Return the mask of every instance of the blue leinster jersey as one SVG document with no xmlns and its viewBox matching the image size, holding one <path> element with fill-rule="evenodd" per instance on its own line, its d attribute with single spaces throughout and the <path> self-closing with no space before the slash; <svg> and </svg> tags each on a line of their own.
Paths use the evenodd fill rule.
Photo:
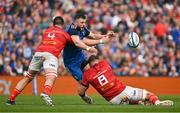
<svg viewBox="0 0 180 113">
<path fill-rule="evenodd" d="M 67 63 L 74 63 L 80 60 L 81 59 L 85 59 L 85 55 L 82 50 L 82 49 L 76 46 L 72 43 L 68 43 L 68 45 L 67 43 L 64 49 L 63 56 L 63 57 L 65 65 L 67 65 Z M 74 24 L 72 24 L 67 28 L 66 32 L 70 35 L 78 35 L 81 41 L 84 37 L 87 37 L 90 33 L 88 29 L 86 28 L 85 28 L 81 30 L 75 27 Z"/>
</svg>

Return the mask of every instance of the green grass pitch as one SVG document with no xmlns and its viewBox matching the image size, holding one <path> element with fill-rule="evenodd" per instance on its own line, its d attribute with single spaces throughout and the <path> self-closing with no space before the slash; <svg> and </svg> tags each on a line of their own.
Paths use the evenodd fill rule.
<svg viewBox="0 0 180 113">
<path fill-rule="evenodd" d="M 5 101 L 7 100 L 8 96 L 2 96 L 1 94 L 0 99 L 0 112 L 25 112 L 50 112 L 71 112 L 82 113 L 87 112 L 92 113 L 102 112 L 106 113 L 115 112 L 124 112 L 122 113 L 129 112 L 135 112 L 142 113 L 147 112 L 151 113 L 160 112 L 180 112 L 180 95 L 178 96 L 160 96 L 160 99 L 170 99 L 174 101 L 174 106 L 167 107 L 161 106 L 153 106 L 133 105 L 112 105 L 105 101 L 102 97 L 98 96 L 92 96 L 95 101 L 95 104 L 91 105 L 88 105 L 83 102 L 78 96 L 66 96 L 60 95 L 56 96 L 52 96 L 53 101 L 54 99 L 55 106 L 53 107 L 49 107 L 43 102 L 39 96 L 28 96 L 20 95 L 16 100 L 16 105 L 12 106 L 9 106 L 5 105 Z"/>
</svg>

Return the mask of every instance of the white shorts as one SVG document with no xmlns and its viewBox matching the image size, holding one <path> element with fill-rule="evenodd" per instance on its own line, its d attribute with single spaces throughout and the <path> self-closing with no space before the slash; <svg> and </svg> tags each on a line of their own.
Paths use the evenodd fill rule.
<svg viewBox="0 0 180 113">
<path fill-rule="evenodd" d="M 43 66 L 43 69 L 52 69 L 56 71 L 57 73 L 58 65 L 58 61 L 57 57 L 56 57 L 50 53 L 46 52 L 36 52 L 33 57 L 29 66 L 29 70 L 40 71 Z"/>
<path fill-rule="evenodd" d="M 115 104 L 129 104 L 129 101 L 138 101 L 146 99 L 145 98 L 143 94 L 143 89 L 130 87 L 131 86 L 126 86 L 126 88 L 118 95 L 109 101 L 110 103 Z"/>
</svg>

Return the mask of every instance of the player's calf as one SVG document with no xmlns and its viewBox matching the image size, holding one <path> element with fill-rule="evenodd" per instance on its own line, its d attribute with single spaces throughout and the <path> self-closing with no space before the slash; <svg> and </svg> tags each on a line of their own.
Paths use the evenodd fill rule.
<svg viewBox="0 0 180 113">
<path fill-rule="evenodd" d="M 52 87 L 57 77 L 57 75 L 56 71 L 50 69 L 46 69 L 46 81 L 44 85 L 44 90 L 42 94 L 41 92 L 41 97 L 45 102 L 48 106 L 54 106 L 52 99 L 50 97 L 52 89 Z"/>
<path fill-rule="evenodd" d="M 6 103 L 8 105 L 14 105 L 15 103 L 15 99 L 22 91 L 28 84 L 28 83 L 32 81 L 33 77 L 34 77 L 32 73 L 31 75 L 30 72 L 27 72 L 24 78 L 19 81 L 13 91 Z"/>
<path fill-rule="evenodd" d="M 143 93 L 145 94 L 145 99 L 147 100 L 154 105 L 167 106 L 171 106 L 175 103 L 173 101 L 169 100 L 160 101 L 158 97 L 159 96 L 157 96 L 154 94 L 145 90 L 144 91 Z"/>
<path fill-rule="evenodd" d="M 42 91 L 48 95 L 50 95 L 54 84 L 57 77 L 57 73 L 55 72 L 49 72 L 47 73 L 46 74 L 46 80 L 44 86 L 44 91 Z"/>
<path fill-rule="evenodd" d="M 160 101 L 158 97 L 154 94 L 145 90 L 143 90 L 143 99 L 144 101 L 148 101 L 153 104 L 155 105 L 156 102 Z"/>
</svg>

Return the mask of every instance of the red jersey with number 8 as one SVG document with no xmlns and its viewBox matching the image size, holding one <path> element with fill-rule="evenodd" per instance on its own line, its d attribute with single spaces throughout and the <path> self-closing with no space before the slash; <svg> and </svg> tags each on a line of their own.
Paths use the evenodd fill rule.
<svg viewBox="0 0 180 113">
<path fill-rule="evenodd" d="M 64 31 L 60 28 L 56 26 L 51 26 L 50 28 L 46 29 L 44 33 L 43 34 L 41 43 L 36 50 L 36 52 L 48 52 L 52 54 L 57 57 L 58 57 L 60 53 L 65 46 L 67 42 L 72 42 L 72 41 L 69 34 Z"/>
<path fill-rule="evenodd" d="M 109 101 L 110 100 L 122 92 L 125 88 L 126 87 L 121 81 L 117 80 L 116 75 L 115 76 L 111 67 L 107 61 L 106 60 L 102 60 L 104 61 L 101 61 L 97 64 L 96 64 L 92 67 L 84 72 L 82 83 L 83 85 L 88 86 L 90 84 L 107 100 Z"/>
</svg>

